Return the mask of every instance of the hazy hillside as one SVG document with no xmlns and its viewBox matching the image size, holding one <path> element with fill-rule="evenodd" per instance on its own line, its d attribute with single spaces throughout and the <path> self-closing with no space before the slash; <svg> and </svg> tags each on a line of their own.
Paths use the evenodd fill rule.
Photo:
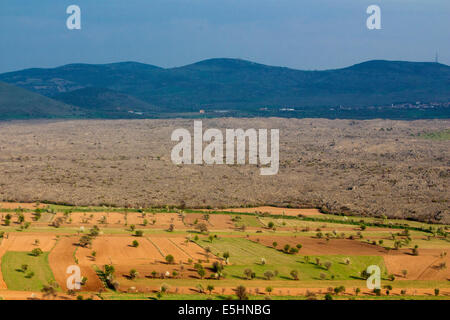
<svg viewBox="0 0 450 320">
<path fill-rule="evenodd" d="M 229 115 L 238 116 L 256 114 L 260 116 L 269 115 L 278 112 L 280 108 L 293 108 L 304 111 L 293 116 L 303 116 L 340 117 L 332 112 L 332 107 L 363 107 L 420 101 L 431 102 L 450 102 L 450 67 L 442 64 L 389 61 L 370 61 L 341 69 L 321 71 L 303 71 L 286 68 L 268 66 L 247 61 L 234 59 L 211 59 L 178 68 L 163 69 L 155 66 L 132 62 L 99 65 L 73 64 L 51 69 L 29 69 L 0 75 L 0 81 L 4 81 L 68 103 L 87 108 L 92 112 L 97 108 L 110 111 L 125 107 L 140 111 L 159 112 L 167 108 L 171 113 L 196 112 L 200 109 L 211 111 L 229 111 Z M 386 111 L 350 113 L 349 117 L 365 118 L 380 117 L 409 118 L 434 117 L 435 110 L 424 110 L 403 115 Z M 90 87 L 101 88 L 116 91 L 104 93 L 100 96 L 92 90 L 79 90 Z M 437 110 L 438 117 L 448 117 L 448 109 Z M 262 107 L 267 107 L 269 113 L 263 115 L 258 110 Z"/>
<path fill-rule="evenodd" d="M 82 115 L 82 113 L 79 109 L 26 90 L 1 82 L 0 83 L 0 120 L 15 119 L 44 118 L 56 118 L 77 117 Z"/>
<path fill-rule="evenodd" d="M 57 94 L 53 98 L 68 104 L 78 106 L 91 116 L 94 117 L 122 118 L 133 117 L 148 117 L 155 116 L 164 110 L 136 98 L 132 96 L 108 89 L 91 87 L 86 87 L 88 88 L 78 89 L 73 91 Z"/>
</svg>

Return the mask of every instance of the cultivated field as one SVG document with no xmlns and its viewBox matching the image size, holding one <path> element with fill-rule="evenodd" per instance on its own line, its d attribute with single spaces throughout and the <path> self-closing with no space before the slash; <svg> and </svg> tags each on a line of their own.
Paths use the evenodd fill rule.
<svg viewBox="0 0 450 320">
<path fill-rule="evenodd" d="M 448 268 L 450 245 L 448 237 L 449 225 L 420 223 L 406 220 L 349 217 L 324 214 L 314 210 L 299 210 L 270 207 L 261 208 L 227 209 L 222 211 L 168 208 L 162 209 L 148 208 L 72 207 L 59 205 L 11 204 L 0 209 L 1 218 L 0 225 L 0 297 L 6 299 L 237 299 L 237 286 L 244 286 L 247 297 L 253 299 L 335 299 L 450 299 L 450 273 Z M 381 273 L 381 288 L 379 292 L 367 288 L 364 272 L 371 265 L 379 266 Z M 71 291 L 67 285 L 68 266 L 79 266 L 81 273 L 81 289 Z M 7 223 L 8 218 L 16 222 Z M 30 218 L 21 220 L 22 215 Z"/>
</svg>

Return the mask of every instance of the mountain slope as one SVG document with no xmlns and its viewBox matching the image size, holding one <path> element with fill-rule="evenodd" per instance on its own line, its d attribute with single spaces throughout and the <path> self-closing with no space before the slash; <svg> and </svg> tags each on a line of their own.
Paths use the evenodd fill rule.
<svg viewBox="0 0 450 320">
<path fill-rule="evenodd" d="M 77 106 L 92 117 L 123 118 L 138 116 L 155 116 L 157 113 L 165 111 L 164 110 L 136 98 L 132 96 L 108 89 L 92 87 L 86 87 L 88 88 L 79 89 L 72 91 L 58 94 L 53 97 L 54 99 L 68 104 Z"/>
<path fill-rule="evenodd" d="M 388 105 L 396 103 L 421 101 L 446 102 L 450 101 L 450 67 L 442 64 L 375 60 L 362 63 L 347 68 L 322 71 L 303 71 L 280 67 L 274 67 L 237 59 L 210 59 L 182 67 L 166 69 L 139 63 L 129 62 L 101 65 L 73 64 L 51 69 L 29 69 L 0 75 L 0 80 L 82 107 L 84 101 L 92 99 L 92 92 L 80 90 L 88 87 L 102 88 L 115 91 L 128 96 L 127 98 L 161 108 L 168 109 L 173 113 L 200 110 L 231 110 L 235 112 L 256 112 L 260 107 L 279 108 L 285 107 L 306 108 L 313 114 L 317 108 L 340 106 L 364 107 L 376 105 Z M 90 108 L 118 107 L 122 105 L 121 98 L 113 94 L 104 96 L 101 100 L 84 105 Z"/>
<path fill-rule="evenodd" d="M 64 104 L 33 92 L 1 82 L 0 83 L 0 120 L 19 119 L 23 119 L 56 118 L 70 118 L 84 116 L 83 112 L 78 108 Z"/>
</svg>

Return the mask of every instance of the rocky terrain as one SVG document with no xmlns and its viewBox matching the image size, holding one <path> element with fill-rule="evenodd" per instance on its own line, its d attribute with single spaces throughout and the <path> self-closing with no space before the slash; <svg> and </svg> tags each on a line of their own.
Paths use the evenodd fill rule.
<svg viewBox="0 0 450 320">
<path fill-rule="evenodd" d="M 280 128 L 280 172 L 273 176 L 261 176 L 256 165 L 174 165 L 170 159 L 171 149 L 176 143 L 170 140 L 172 131 L 177 128 L 193 129 L 193 120 L 86 120 L 39 122 L 0 122 L 0 201 L 46 201 L 79 205 L 151 206 L 222 207 L 271 204 L 282 206 L 317 207 L 326 212 L 409 218 L 425 221 L 450 222 L 449 196 L 450 168 L 450 139 L 434 139 L 424 133 L 443 132 L 450 127 L 450 120 L 424 120 L 409 122 L 385 120 L 356 121 L 352 120 L 298 119 L 268 118 L 264 119 L 222 119 L 203 120 L 203 128 Z"/>
</svg>

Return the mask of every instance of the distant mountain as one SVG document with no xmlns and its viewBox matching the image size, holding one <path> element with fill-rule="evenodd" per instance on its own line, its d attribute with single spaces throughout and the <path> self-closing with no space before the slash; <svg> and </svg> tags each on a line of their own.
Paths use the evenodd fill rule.
<svg viewBox="0 0 450 320">
<path fill-rule="evenodd" d="M 84 113 L 78 108 L 51 99 L 33 92 L 1 82 L 0 83 L 0 120 L 21 119 L 67 118 L 84 117 Z"/>
<path fill-rule="evenodd" d="M 210 59 L 182 67 L 166 69 L 135 62 L 127 62 L 101 65 L 73 64 L 51 69 L 29 69 L 0 75 L 0 81 L 7 82 L 63 102 L 88 110 L 91 115 L 102 117 L 113 112 L 115 117 L 122 117 L 122 112 L 126 109 L 150 114 L 198 112 L 199 108 L 209 111 L 229 112 L 233 116 L 258 115 L 272 115 L 282 108 L 301 109 L 305 112 L 293 116 L 315 116 L 334 117 L 330 110 L 340 106 L 362 108 L 366 107 L 419 101 L 432 102 L 450 102 L 450 67 L 442 64 L 376 60 L 362 63 L 347 68 L 321 71 L 303 71 L 280 67 L 274 67 L 237 59 Z M 447 109 L 439 112 L 439 117 L 450 117 Z M 258 111 L 263 107 L 275 111 L 264 114 Z M 413 113 L 416 118 L 426 115 L 428 110 L 421 113 Z M 378 115 L 374 113 L 373 117 L 385 117 Z"/>
</svg>

